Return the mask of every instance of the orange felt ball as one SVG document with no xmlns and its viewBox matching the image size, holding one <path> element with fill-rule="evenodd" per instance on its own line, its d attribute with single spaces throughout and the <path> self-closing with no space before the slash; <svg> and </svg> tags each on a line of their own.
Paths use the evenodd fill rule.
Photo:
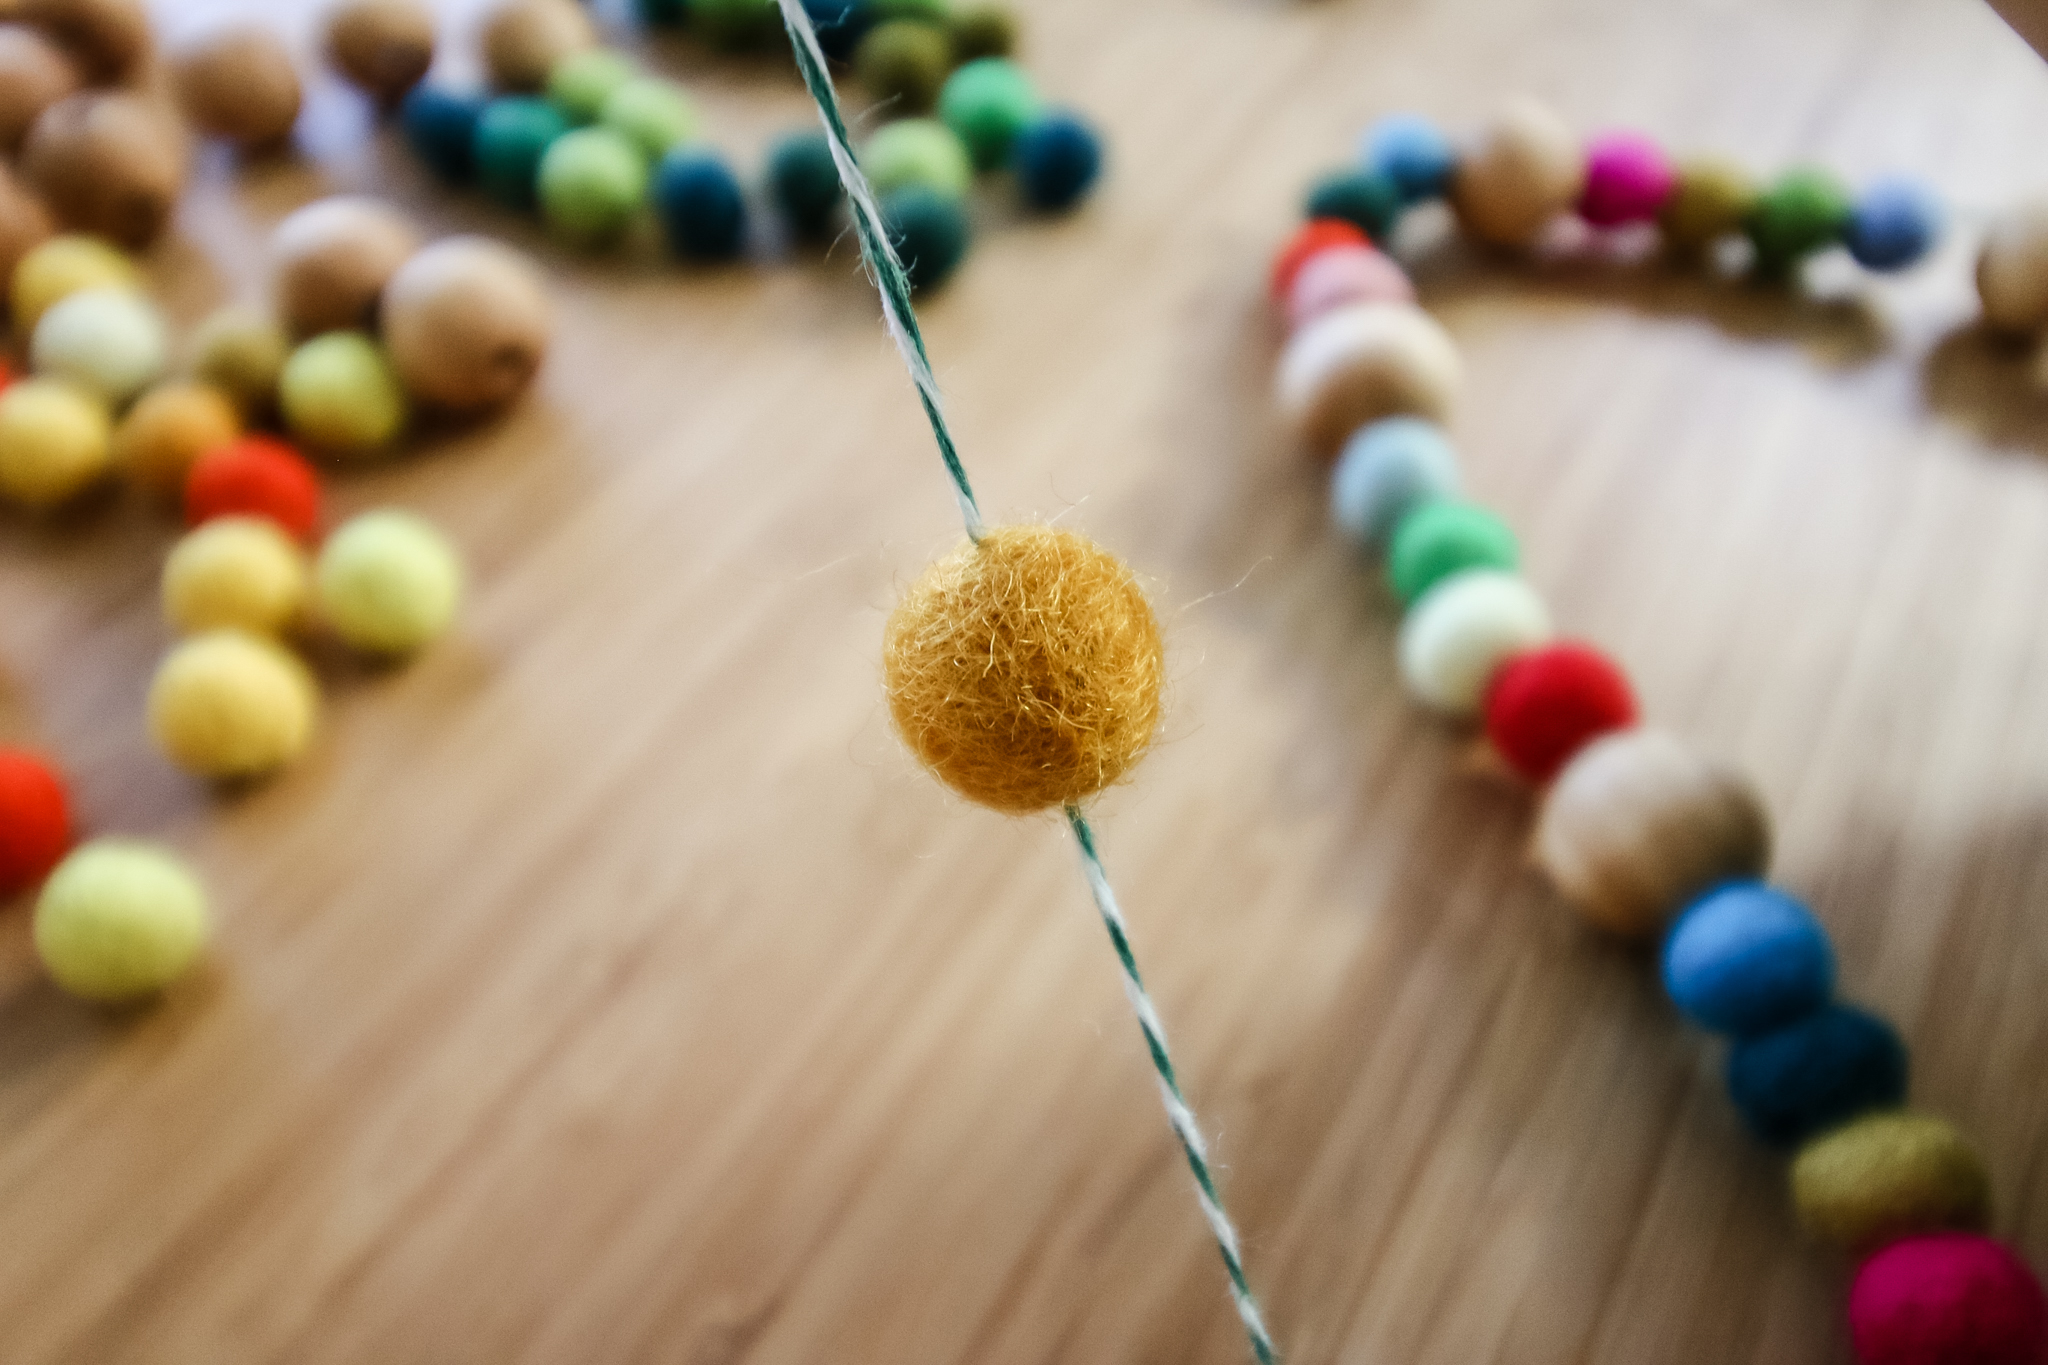
<svg viewBox="0 0 2048 1365">
<path fill-rule="evenodd" d="M 230 399 L 210 385 L 172 381 L 149 390 L 130 409 L 114 433 L 115 460 L 137 484 L 155 493 L 175 494 L 183 488 L 191 468 L 206 454 L 232 444 L 240 432 L 239 416 Z"/>
</svg>

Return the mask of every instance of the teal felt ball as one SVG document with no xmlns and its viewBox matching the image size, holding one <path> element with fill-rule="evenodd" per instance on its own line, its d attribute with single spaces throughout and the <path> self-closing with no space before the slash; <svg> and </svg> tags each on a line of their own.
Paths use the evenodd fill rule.
<svg viewBox="0 0 2048 1365">
<path fill-rule="evenodd" d="M 550 101 L 528 96 L 513 96 L 492 100 L 479 115 L 476 126 L 473 154 L 477 182 L 488 196 L 511 208 L 530 209 L 536 204 L 536 183 L 541 161 L 554 141 L 569 131 L 569 123 L 559 108 Z"/>
<path fill-rule="evenodd" d="M 575 130 L 557 139 L 542 157 L 538 177 L 538 198 L 549 227 L 572 245 L 600 246 L 618 237 L 639 212 L 647 197 L 648 167 L 639 149 L 619 134 L 601 126 Z"/>
<path fill-rule="evenodd" d="M 1308 193 L 1304 215 L 1311 220 L 1336 219 L 1352 223 L 1375 242 L 1384 242 L 1395 226 L 1406 201 L 1399 183 L 1386 173 L 1378 170 L 1352 169 L 1332 173 L 1317 181 Z"/>
<path fill-rule="evenodd" d="M 977 170 L 991 170 L 1005 163 L 1014 140 L 1039 114 L 1040 102 L 1035 87 L 1022 68 L 1008 59 L 992 57 L 971 61 L 956 69 L 944 84 L 938 102 L 938 116 L 965 145 Z"/>
<path fill-rule="evenodd" d="M 788 135 L 777 142 L 769 157 L 766 177 L 769 196 L 797 236 L 814 238 L 827 233 L 844 192 L 828 139 L 823 133 L 801 132 Z"/>
<path fill-rule="evenodd" d="M 964 209 L 957 199 L 915 185 L 886 196 L 881 203 L 884 230 L 895 247 L 914 289 L 925 290 L 939 287 L 952 275 L 966 254 L 972 232 Z"/>
<path fill-rule="evenodd" d="M 1388 552 L 1388 572 L 1391 585 L 1404 604 L 1412 604 L 1439 582 L 1467 569 L 1484 568 L 1513 571 L 1520 561 L 1515 534 L 1499 516 L 1477 504 L 1450 497 L 1427 500 L 1404 516 L 1395 530 Z"/>
</svg>

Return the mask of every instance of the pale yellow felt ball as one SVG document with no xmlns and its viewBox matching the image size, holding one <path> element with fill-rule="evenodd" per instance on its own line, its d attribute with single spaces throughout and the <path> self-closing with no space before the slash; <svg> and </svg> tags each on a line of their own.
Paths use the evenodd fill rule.
<svg viewBox="0 0 2048 1365">
<path fill-rule="evenodd" d="M 309 573 L 301 548 L 269 518 L 235 515 L 210 519 L 183 536 L 168 555 L 160 584 L 164 616 L 175 629 L 186 634 L 230 627 L 267 635 L 283 632 L 296 622 L 307 600 Z"/>
<path fill-rule="evenodd" d="M 300 755 L 312 738 L 319 697 L 312 676 L 294 655 L 270 640 L 240 630 L 224 629 L 193 636 L 174 647 L 159 667 L 148 697 L 149 724 L 155 741 L 171 760 L 193 774 L 219 779 L 252 778 L 272 773 Z"/>
<path fill-rule="evenodd" d="M 38 373 L 67 379 L 102 396 L 109 404 L 122 405 L 164 373 L 168 357 L 168 342 L 163 319 L 146 299 L 126 287 L 112 286 L 77 291 L 48 309 L 36 325 L 31 342 L 31 365 Z"/>
<path fill-rule="evenodd" d="M 234 404 L 217 388 L 203 383 L 169 382 L 150 389 L 131 407 L 114 433 L 114 457 L 130 479 L 151 492 L 174 496 L 180 494 L 190 468 L 202 456 L 232 442 L 240 433 L 241 425 Z"/>
<path fill-rule="evenodd" d="M 63 989 L 90 1000 L 112 1003 L 136 999 L 156 993 L 184 974 L 198 957 L 210 933 L 210 916 L 204 892 L 190 871 L 166 849 L 136 841 L 100 838 L 76 848 L 52 873 L 39 896 L 33 922 L 33 942 L 46 969 Z"/>
<path fill-rule="evenodd" d="M 279 379 L 279 406 L 290 431 L 309 445 L 344 455 L 371 455 L 383 450 L 399 434 L 409 416 L 407 398 L 383 349 L 369 337 L 359 332 L 331 332 L 300 345 L 288 358 Z"/>
<path fill-rule="evenodd" d="M 1398 639 L 1399 665 L 1404 682 L 1420 702 L 1449 716 L 1469 717 L 1478 711 L 1495 672 L 1507 659 L 1547 642 L 1552 630 L 1548 609 L 1526 581 L 1511 573 L 1493 569 L 1468 569 L 1441 581 L 1413 604 L 1402 623 Z"/>
<path fill-rule="evenodd" d="M 1447 418 L 1462 383 L 1462 362 L 1448 334 L 1428 313 L 1408 303 L 1370 302 L 1330 310 L 1298 330 L 1283 352 L 1277 369 L 1276 394 L 1281 413 L 1302 444 L 1321 454 L 1333 454 L 1361 426 L 1390 415 L 1417 415 L 1440 423 Z"/>
<path fill-rule="evenodd" d="M 1585 182 L 1585 154 L 1568 124 L 1548 107 L 1528 98 L 1517 98 L 1504 105 L 1459 158 L 1452 186 L 1452 204 L 1464 229 L 1479 240 L 1498 246 L 1517 247 L 1528 245 L 1551 221 L 1573 208 Z"/>
<path fill-rule="evenodd" d="M 463 574 L 459 557 L 443 535 L 424 518 L 388 508 L 359 515 L 341 526 L 321 548 L 315 571 L 315 593 L 320 616 L 350 646 L 372 654 L 410 655 L 445 632 L 460 604 Z"/>
<path fill-rule="evenodd" d="M 64 298 L 82 290 L 106 286 L 140 287 L 141 277 L 130 257 L 98 238 L 77 234 L 62 234 L 43 241 L 20 258 L 10 282 L 9 303 L 17 331 L 24 336 L 30 336 L 46 310 Z"/>
<path fill-rule="evenodd" d="M 70 500 L 102 478 L 111 466 L 111 419 L 100 398 L 59 379 L 33 379 L 16 382 L 0 392 L 0 496 L 35 510 L 50 509 Z"/>
</svg>

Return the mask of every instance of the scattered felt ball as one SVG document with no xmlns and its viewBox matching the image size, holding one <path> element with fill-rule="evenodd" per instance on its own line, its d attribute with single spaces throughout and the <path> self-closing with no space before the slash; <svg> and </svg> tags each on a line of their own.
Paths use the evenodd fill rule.
<svg viewBox="0 0 2048 1365">
<path fill-rule="evenodd" d="M 1287 239 L 1276 253 L 1269 274 L 1269 292 L 1276 301 L 1284 300 L 1307 262 L 1321 252 L 1335 248 L 1354 247 L 1372 249 L 1366 234 L 1354 224 L 1343 220 L 1315 219 L 1304 224 Z"/>
<path fill-rule="evenodd" d="M 569 131 L 569 121 L 552 102 L 531 96 L 519 95 L 495 99 L 485 106 L 476 123 L 473 159 L 478 186 L 495 201 L 512 209 L 530 209 L 536 205 L 539 166 L 546 152 L 555 140 Z"/>
<path fill-rule="evenodd" d="M 298 439 L 315 448 L 343 455 L 362 456 L 382 452 L 396 437 L 408 419 L 407 397 L 386 353 L 370 336 L 356 331 L 333 331 L 311 339 L 293 351 L 280 374 L 279 407 L 287 428 Z"/>
<path fill-rule="evenodd" d="M 1363 426 L 1348 439 L 1332 471 L 1331 509 L 1334 522 L 1345 535 L 1363 549 L 1386 541 L 1411 510 L 1431 499 L 1455 497 L 1461 487 L 1456 455 L 1441 426 L 1422 418 L 1391 417 Z"/>
<path fill-rule="evenodd" d="M 68 502 L 98 482 L 111 466 L 111 422 L 103 399 L 61 379 L 38 378 L 14 382 L 0 392 L 0 496 L 31 510 L 47 510 Z"/>
<path fill-rule="evenodd" d="M 70 295 L 45 311 L 34 328 L 30 350 L 32 366 L 38 373 L 66 379 L 101 396 L 109 405 L 121 406 L 162 374 L 168 363 L 168 340 L 164 321 L 150 302 L 131 289 L 116 286 L 88 289 Z"/>
<path fill-rule="evenodd" d="M 1400 188 L 1391 177 L 1375 170 L 1345 169 L 1323 176 L 1311 186 L 1303 208 L 1310 220 L 1333 219 L 1352 223 L 1375 242 L 1384 242 L 1397 222 L 1405 202 Z"/>
<path fill-rule="evenodd" d="M 1934 246 L 1942 231 L 1943 215 L 1940 203 L 1920 182 L 1902 177 L 1873 182 L 1855 201 L 1843 232 L 1843 241 L 1853 258 L 1867 269 L 1886 272 L 1906 269 L 1922 260 Z"/>
<path fill-rule="evenodd" d="M 249 21 L 214 27 L 173 53 L 172 74 L 179 101 L 189 119 L 202 131 L 251 150 L 275 146 L 289 137 L 303 104 L 303 93 L 294 59 L 278 32 L 268 24 Z"/>
<path fill-rule="evenodd" d="M 1860 1365 L 2038 1365 L 2048 1351 L 2048 1302 L 2034 1273 L 2011 1249 L 1989 1238 L 1967 1232 L 1937 1232 L 1898 1240 L 1872 1254 L 1857 1270 L 1847 1303 L 1850 1333 Z"/>
<path fill-rule="evenodd" d="M 315 570 L 315 591 L 319 617 L 349 646 L 367 653 L 389 656 L 411 655 L 443 634 L 452 621 L 461 600 L 463 577 L 460 557 L 439 530 L 421 517 L 395 509 L 363 513 L 340 526 L 321 548 Z"/>
<path fill-rule="evenodd" d="M 920 187 L 951 198 L 963 199 L 973 185 L 973 166 L 966 148 L 950 128 L 937 120 L 916 118 L 893 121 L 876 130 L 861 150 L 860 161 L 876 194 L 884 196 L 905 188 Z"/>
<path fill-rule="evenodd" d="M 219 389 L 208 383 L 175 381 L 157 385 L 143 394 L 120 421 L 113 438 L 113 458 L 129 479 L 149 492 L 164 495 L 181 494 L 192 467 L 207 453 L 230 446 L 240 434 L 241 421 L 234 403 Z"/>
<path fill-rule="evenodd" d="M 614 241 L 639 213 L 647 197 L 648 167 L 638 147 L 616 132 L 602 126 L 574 130 L 554 142 L 542 159 L 538 180 L 538 194 L 544 218 L 555 233 L 573 245 L 595 247 Z"/>
<path fill-rule="evenodd" d="M 1415 304 L 1416 296 L 1412 282 L 1393 258 L 1373 248 L 1335 247 L 1315 253 L 1301 266 L 1286 297 L 1286 315 L 1290 330 L 1298 329 L 1322 315 L 1348 305 L 1367 303 Z"/>
<path fill-rule="evenodd" d="M 442 180 L 455 184 L 467 183 L 474 171 L 475 127 L 489 99 L 480 92 L 423 82 L 414 85 L 404 96 L 400 108 L 401 127 L 407 142 L 422 162 Z"/>
<path fill-rule="evenodd" d="M 81 290 L 110 286 L 141 288 L 141 276 L 130 257 L 99 238 L 77 234 L 63 234 L 49 238 L 24 254 L 15 268 L 10 283 L 9 305 L 17 328 L 24 337 L 31 336 L 43 313 L 57 302 Z"/>
<path fill-rule="evenodd" d="M 51 239 L 55 229 L 49 214 L 39 197 L 4 165 L 0 163 L 0 281 L 11 279 L 18 264 L 37 247 Z"/>
<path fill-rule="evenodd" d="M 1469 569 L 1486 568 L 1513 571 L 1519 564 L 1519 546 L 1512 531 L 1501 517 L 1484 507 L 1455 497 L 1427 500 L 1409 511 L 1398 524 L 1388 547 L 1387 566 L 1389 583 L 1404 605 L 1410 605 L 1442 580 Z"/>
<path fill-rule="evenodd" d="M 1773 1030 L 1737 1040 L 1727 1056 L 1726 1077 L 1730 1097 L 1751 1134 L 1770 1147 L 1791 1148 L 1816 1135 L 1870 1112 L 1896 1108 L 1906 1099 L 1908 1052 L 1893 1026 L 1867 1011 L 1833 1003 Z"/>
<path fill-rule="evenodd" d="M 941 91 L 953 64 L 949 37 L 942 27 L 915 20 L 894 20 L 876 25 L 860 39 L 853 58 L 856 77 L 874 100 L 913 114 L 930 108 Z"/>
<path fill-rule="evenodd" d="M 1397 645 L 1401 675 L 1411 694 L 1424 705 L 1449 717 L 1469 717 L 1479 711 L 1490 681 L 1504 661 L 1545 643 L 1552 633 L 1548 609 L 1530 585 L 1512 573 L 1491 569 L 1472 569 L 1443 580 L 1416 602 L 1403 619 Z"/>
<path fill-rule="evenodd" d="M 1549 782 L 1568 761 L 1596 737 L 1631 726 L 1637 718 L 1637 704 L 1625 675 L 1608 657 L 1588 645 L 1566 642 L 1534 650 L 1510 660 L 1497 675 L 1486 697 L 1486 733 L 1493 750 L 1526 779 L 1539 784 Z"/>
<path fill-rule="evenodd" d="M 501 0 L 486 17 L 480 35 L 482 57 L 492 85 L 509 92 L 538 92 L 545 88 L 553 71 L 568 57 L 597 46 L 597 36 L 590 18 L 574 0 Z"/>
<path fill-rule="evenodd" d="M 1159 719 L 1164 655 L 1157 622 L 1136 579 L 1121 561 L 1075 533 L 1038 525 L 992 529 L 985 538 L 931 565 L 905 592 L 885 626 L 885 683 L 893 722 L 909 749 L 942 781 L 968 799 L 1001 811 L 1023 813 L 1079 802 L 1118 780 L 1146 752 Z"/>
<path fill-rule="evenodd" d="M 308 595 L 308 572 L 303 551 L 275 522 L 263 517 L 241 515 L 213 518 L 187 532 L 173 547 L 165 562 L 159 596 L 166 621 L 182 635 L 230 627 L 262 635 L 275 635 L 288 629 L 300 616 Z"/>
<path fill-rule="evenodd" d="M 344 0 L 328 12 L 323 37 L 324 55 L 342 76 L 382 106 L 394 105 L 421 82 L 434 61 L 435 29 L 433 13 L 419 0 Z"/>
<path fill-rule="evenodd" d="M 597 121 L 610 95 L 637 76 L 637 67 L 623 54 L 607 48 L 593 47 L 569 54 L 554 65 L 546 80 L 546 96 L 565 117 L 580 125 Z"/>
<path fill-rule="evenodd" d="M 1662 971 L 1667 993 L 1682 1012 L 1706 1029 L 1743 1038 L 1791 1023 L 1826 1004 L 1834 983 L 1836 961 L 1825 931 L 1806 906 L 1785 893 L 1760 882 L 1731 882 L 1705 893 L 1682 912 L 1663 946 Z"/>
<path fill-rule="evenodd" d="M 68 228 L 100 235 L 117 244 L 137 250 L 152 243 L 166 224 L 185 183 L 189 154 L 183 130 L 174 115 L 152 98 L 122 90 L 88 90 L 69 96 L 46 109 L 33 123 L 23 148 L 20 166 L 25 178 L 38 189 L 55 218 Z"/>
<path fill-rule="evenodd" d="M 267 518 L 301 541 L 311 541 L 318 528 L 321 505 L 320 481 L 310 464 L 290 446 L 269 436 L 249 435 L 201 457 L 192 468 L 185 482 L 183 509 L 187 525 L 196 526 L 217 517 L 248 514 Z"/>
<path fill-rule="evenodd" d="M 952 275 L 966 255 L 972 234 L 966 211 L 957 198 L 938 193 L 922 186 L 912 186 L 884 197 L 880 203 L 883 230 L 895 248 L 913 288 L 921 291 L 941 287 Z"/>
<path fill-rule="evenodd" d="M 291 347 L 288 336 L 268 311 L 240 305 L 227 305 L 204 318 L 192 334 L 187 366 L 193 378 L 227 395 L 245 416 L 259 416 L 274 408 L 278 378 Z"/>
<path fill-rule="evenodd" d="M 1758 189 L 1748 170 L 1738 163 L 1722 158 L 1707 157 L 1687 161 L 1677 166 L 1674 186 L 1659 212 L 1658 223 L 1665 247 L 1681 253 L 1700 253 L 1720 239 L 1741 232 L 1757 200 Z"/>
<path fill-rule="evenodd" d="M 322 199 L 295 210 L 281 221 L 272 234 L 270 246 L 272 291 L 280 315 L 289 329 L 302 336 L 369 325 L 375 313 L 380 292 L 391 275 L 419 247 L 419 234 L 408 218 L 390 205 L 368 196 L 342 195 Z"/>
<path fill-rule="evenodd" d="M 1103 158 L 1101 139 L 1090 124 L 1074 113 L 1052 110 L 1033 121 L 1018 134 L 1011 148 L 1011 166 L 1019 192 L 1026 205 L 1041 212 L 1065 212 L 1082 202 L 1100 176 Z"/>
<path fill-rule="evenodd" d="M 148 694 L 148 720 L 153 739 L 171 761 L 194 775 L 220 780 L 257 778 L 273 773 L 301 755 L 311 740 L 317 717 L 318 691 L 310 673 L 294 655 L 271 640 L 242 630 L 221 629 L 190 636 L 172 647 L 157 670 Z"/>
<path fill-rule="evenodd" d="M 1792 1197 L 1801 1225 L 1809 1235 L 1852 1251 L 1866 1250 L 1899 1237 L 1940 1230 L 1980 1230 L 1990 1218 L 1990 1180 L 1980 1156 L 1951 1124 L 1935 1116 L 1908 1112 L 1870 1113 L 1813 1139 L 1800 1150 L 1791 1168 Z"/>
<path fill-rule="evenodd" d="M 527 389 L 548 347 L 553 312 L 538 271 L 521 253 L 482 236 L 458 236 L 440 240 L 417 253 L 395 272 L 385 290 L 382 310 L 384 342 L 392 367 L 410 396 L 445 412 L 474 413 L 502 407 Z"/>
<path fill-rule="evenodd" d="M 965 146 L 977 170 L 990 170 L 1002 165 L 1009 156 L 1014 141 L 1039 113 L 1040 101 L 1032 81 L 1019 65 L 1003 57 L 982 57 L 963 63 L 949 76 L 938 98 L 938 116 Z"/>
<path fill-rule="evenodd" d="M 2026 335 L 2048 326 L 2048 200 L 2031 200 L 2009 207 L 1997 216 L 1986 231 L 1977 264 L 1976 281 L 1985 323 L 1995 330 Z"/>
<path fill-rule="evenodd" d="M 1678 178 L 1668 158 L 1653 140 L 1638 134 L 1617 132 L 1596 139 L 1587 150 L 1584 182 L 1577 209 L 1589 225 L 1606 228 L 1656 220 L 1674 191 Z"/>
<path fill-rule="evenodd" d="M 816 238 L 828 233 L 844 195 L 828 138 L 822 133 L 800 132 L 783 136 L 774 146 L 768 158 L 766 176 L 768 195 L 794 231 L 799 237 Z"/>
<path fill-rule="evenodd" d="M 1576 206 L 1585 182 L 1585 159 L 1567 124 L 1547 107 L 1529 99 L 1516 99 L 1503 106 L 1459 159 L 1452 183 L 1452 203 L 1465 230 L 1481 242 L 1508 248 L 1528 246 L 1556 217 Z"/>
<path fill-rule="evenodd" d="M 645 77 L 628 81 L 611 94 L 601 110 L 601 122 L 641 151 L 651 164 L 696 136 L 701 121 L 694 102 L 679 84 L 659 78 Z"/>
<path fill-rule="evenodd" d="M 71 62 L 58 47 L 28 25 L 0 24 L 0 151 L 11 152 L 18 147 L 36 117 L 49 106 L 77 90 L 81 78 Z"/>
<path fill-rule="evenodd" d="M 804 8 L 813 25 L 821 50 L 833 61 L 845 61 L 851 57 L 857 45 L 874 21 L 873 11 L 860 0 L 803 0 Z"/>
<path fill-rule="evenodd" d="M 948 19 L 948 30 L 955 60 L 963 64 L 984 58 L 1006 58 L 1013 55 L 1018 45 L 1018 23 L 1013 12 L 1000 4 L 970 4 L 957 7 Z"/>
<path fill-rule="evenodd" d="M 744 195 L 737 177 L 725 160 L 714 152 L 679 148 L 664 158 L 656 171 L 651 196 L 671 251 L 682 259 L 703 263 L 727 261 L 738 257 L 744 245 L 746 222 Z"/>
<path fill-rule="evenodd" d="M 12 896 L 40 882 L 63 857 L 72 839 L 69 806 L 64 784 L 54 768 L 40 756 L 23 749 L 0 746 L 0 896 Z"/>
<path fill-rule="evenodd" d="M 1853 213 L 1848 193 L 1825 171 L 1803 168 L 1788 172 L 1758 195 L 1744 225 L 1755 252 L 1755 269 L 1766 278 L 1784 277 L 1809 256 L 1840 241 Z"/>
<path fill-rule="evenodd" d="M 1315 319 L 1293 335 L 1281 355 L 1276 384 L 1278 407 L 1301 444 L 1319 454 L 1333 454 L 1353 430 L 1384 417 L 1407 414 L 1440 421 L 1446 418 L 1462 383 L 1462 363 L 1453 342 L 1432 316 L 1415 307 L 1390 303 L 1366 303 L 1335 309 Z"/>
<path fill-rule="evenodd" d="M 153 996 L 185 974 L 201 953 L 211 930 L 210 914 L 205 894 L 193 874 L 166 849 L 144 842 L 108 838 L 86 842 L 64 859 L 47 880 L 35 906 L 32 933 L 38 957 L 57 984 L 69 993 L 94 1002 L 121 1003 Z"/>
<path fill-rule="evenodd" d="M 1382 117 L 1367 130 L 1361 149 L 1360 163 L 1367 169 L 1383 175 L 1395 182 L 1406 201 L 1412 203 L 1439 197 L 1448 192 L 1458 159 L 1454 145 L 1435 123 L 1418 114 L 1398 113 Z"/>
</svg>

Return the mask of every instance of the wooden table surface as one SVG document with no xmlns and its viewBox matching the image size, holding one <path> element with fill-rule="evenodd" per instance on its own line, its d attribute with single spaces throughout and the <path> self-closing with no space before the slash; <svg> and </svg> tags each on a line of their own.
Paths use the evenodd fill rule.
<svg viewBox="0 0 2048 1365">
<path fill-rule="evenodd" d="M 1268 408 L 1276 347 L 1262 275 L 1306 183 L 1378 112 L 1412 106 L 1464 128 L 1506 91 L 1547 96 L 1582 128 L 1624 125 L 1770 169 L 1811 158 L 1851 178 L 1912 169 L 1960 206 L 1957 241 L 1903 281 L 1824 268 L 1804 301 L 1590 261 L 1542 272 L 1468 256 L 1423 221 L 1402 248 L 1470 363 L 1456 428 L 1476 491 L 1523 532 L 1529 570 L 1567 630 L 1613 647 L 1657 719 L 1754 774 L 1779 822 L 1778 877 L 1812 902 L 1839 944 L 1845 993 L 1897 1019 L 1913 1046 L 1915 1100 L 1973 1134 L 1994 1172 L 1998 1232 L 2048 1260 L 2048 404 L 2027 397 L 2023 363 L 1976 336 L 1967 268 L 1983 212 L 2047 185 L 2048 71 L 1990 10 L 1966 0 L 1047 0 L 1027 6 L 1031 69 L 1106 126 L 1114 164 L 1099 199 L 1068 222 L 1020 226 L 990 195 L 971 261 L 924 317 L 968 461 L 991 515 L 1083 526 L 1147 574 L 1171 638 L 1165 740 L 1097 824 L 1282 1347 L 1298 1363 L 1841 1361 L 1841 1263 L 1796 1235 L 1780 1162 L 1744 1138 L 1720 1089 L 1718 1050 L 1675 1020 L 1641 954 L 1584 931 L 1521 862 L 1530 798 L 1471 771 L 1467 739 L 1418 715 L 1396 686 L 1389 596 L 1325 527 L 1323 472 L 1289 449 Z M 565 256 L 525 223 L 431 184 L 339 89 L 320 87 L 295 162 L 241 168 L 210 151 L 153 274 L 179 318 L 262 289 L 264 232 L 291 207 L 337 187 L 386 192 L 435 228 L 497 231 L 543 256 L 561 305 L 558 342 L 536 393 L 509 418 L 334 481 L 337 510 L 400 502 L 444 523 L 473 565 L 474 595 L 454 637 L 403 672 L 329 670 L 326 727 L 308 761 L 254 792 L 211 794 L 152 752 L 141 703 L 166 637 L 152 593 L 170 522 L 120 499 L 47 524 L 0 519 L 0 736 L 48 745 L 74 776 L 88 827 L 168 839 L 204 870 L 222 925 L 210 962 L 153 1009 L 117 1016 L 76 1005 L 37 977 L 23 903 L 0 914 L 0 1362 L 785 1365 L 1075 1362 L 1222 1365 L 1245 1351 L 1068 840 L 1054 821 L 1002 819 L 951 799 L 898 748 L 878 693 L 878 637 L 896 590 L 959 532 L 933 449 L 850 250 L 719 272 Z M 694 82 L 719 140 L 751 170 L 767 137 L 811 117 L 788 70 L 666 44 L 649 57 Z M 162 16 L 301 5 L 158 0 Z"/>
</svg>

